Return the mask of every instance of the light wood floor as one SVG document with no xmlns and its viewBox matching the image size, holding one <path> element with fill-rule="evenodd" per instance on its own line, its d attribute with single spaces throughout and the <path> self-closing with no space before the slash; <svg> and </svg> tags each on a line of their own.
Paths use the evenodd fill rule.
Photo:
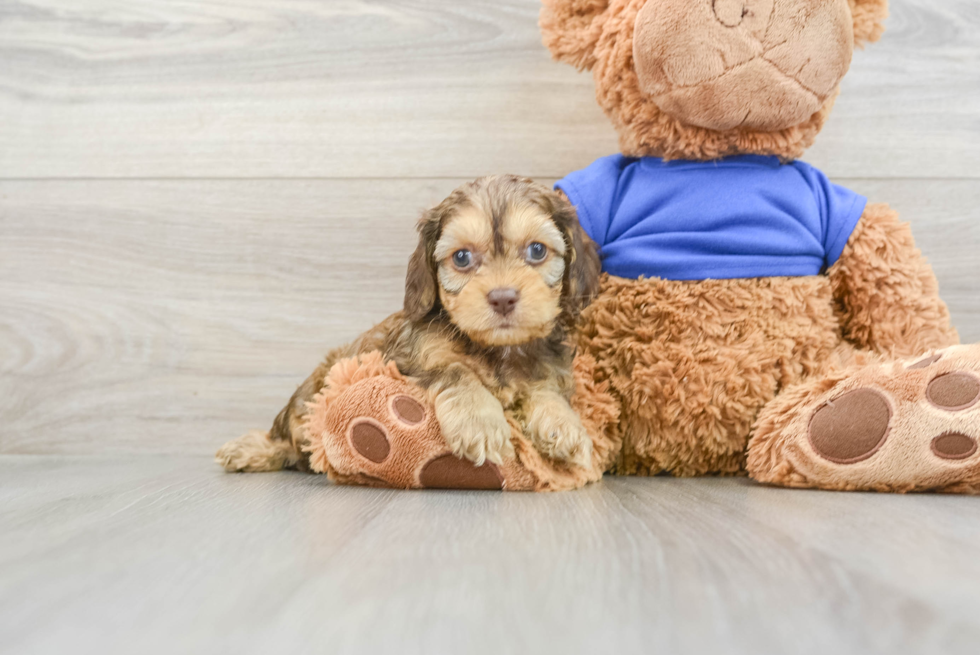
<svg viewBox="0 0 980 655">
<path fill-rule="evenodd" d="M 980 501 L 971 498 L 907 497 L 774 490 L 739 480 L 616 479 L 570 494 L 402 493 L 332 487 L 319 477 L 292 474 L 225 476 L 209 460 L 216 446 L 247 429 L 265 426 L 322 354 L 399 307 L 415 217 L 463 180 L 487 173 L 512 171 L 549 182 L 616 150 L 616 136 L 595 104 L 591 77 L 550 61 L 539 41 L 534 0 L 0 0 L 0 653 L 446 652 L 737 653 L 976 653 L 980 645 Z M 901 211 L 933 264 L 964 341 L 980 340 L 980 6 L 974 0 L 894 0 L 884 42 L 857 53 L 832 119 L 806 159 L 839 182 Z"/>
<path fill-rule="evenodd" d="M 582 491 L 546 495 L 467 492 L 400 492 L 330 486 L 322 477 L 296 473 L 220 476 L 202 457 L 91 457 L 1 456 L 0 629 L 3 651 L 13 653 L 635 653 L 977 653 L 980 506 L 974 498 L 830 493 L 762 488 L 745 480 L 608 479 Z"/>
</svg>

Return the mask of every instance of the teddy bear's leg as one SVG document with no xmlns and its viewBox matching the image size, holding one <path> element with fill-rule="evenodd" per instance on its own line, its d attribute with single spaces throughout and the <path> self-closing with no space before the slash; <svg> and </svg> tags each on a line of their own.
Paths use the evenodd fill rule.
<svg viewBox="0 0 980 655">
<path fill-rule="evenodd" d="M 503 467 L 488 462 L 480 466 L 454 456 L 442 435 L 427 393 L 400 375 L 392 364 L 385 364 L 377 354 L 341 361 L 328 373 L 323 391 L 311 404 L 306 427 L 312 470 L 327 473 L 335 482 L 401 488 L 441 488 L 502 489 L 504 485 Z"/>
<path fill-rule="evenodd" d="M 338 362 L 327 374 L 323 390 L 310 404 L 305 428 L 311 468 L 341 483 L 411 489 L 430 488 L 518 490 L 563 490 L 577 488 L 600 478 L 605 465 L 618 446 L 614 432 L 618 411 L 606 385 L 594 379 L 594 362 L 585 356 L 575 363 L 576 392 L 572 403 L 593 439 L 593 461 L 587 468 L 549 460 L 536 451 L 513 416 L 507 415 L 515 454 L 498 465 L 487 461 L 481 467 L 454 455 L 442 432 L 428 393 L 400 374 L 392 362 L 385 363 L 377 351 Z"/>
<path fill-rule="evenodd" d="M 799 384 L 784 391 L 762 411 L 749 447 L 747 465 L 749 474 L 758 481 L 785 486 L 842 490 L 980 492 L 980 345 L 955 346 L 908 360 L 854 366 Z"/>
</svg>

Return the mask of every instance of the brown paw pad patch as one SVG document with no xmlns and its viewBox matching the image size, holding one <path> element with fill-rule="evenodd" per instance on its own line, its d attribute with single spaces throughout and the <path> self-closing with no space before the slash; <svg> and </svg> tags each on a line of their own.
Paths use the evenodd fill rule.
<svg viewBox="0 0 980 655">
<path fill-rule="evenodd" d="M 410 396 L 404 395 L 394 397 L 391 406 L 393 413 L 398 420 L 409 425 L 416 425 L 422 422 L 425 418 L 425 409 L 423 405 Z"/>
<path fill-rule="evenodd" d="M 938 408 L 950 411 L 961 411 L 972 407 L 980 398 L 980 380 L 968 373 L 954 372 L 937 377 L 929 384 L 926 390 L 926 396 L 929 401 Z"/>
<path fill-rule="evenodd" d="M 350 428 L 350 442 L 353 448 L 361 455 L 372 462 L 379 463 L 384 461 L 389 455 L 391 448 L 385 429 L 378 423 L 370 419 L 363 418 L 355 421 Z"/>
<path fill-rule="evenodd" d="M 868 459 L 878 451 L 887 438 L 892 414 L 891 407 L 882 393 L 873 389 L 865 388 L 851 391 L 821 406 L 815 413 L 810 424 L 809 437 L 810 443 L 816 453 L 825 459 L 840 464 L 852 464 Z"/>
<path fill-rule="evenodd" d="M 503 486 L 503 480 L 496 466 L 488 462 L 479 467 L 471 462 L 458 458 L 450 453 L 436 458 L 426 464 L 422 469 L 419 476 L 419 481 L 423 487 L 437 489 L 470 489 L 501 490 Z"/>
<path fill-rule="evenodd" d="M 949 460 L 959 460 L 968 458 L 977 452 L 978 446 L 977 442 L 972 438 L 966 435 L 959 433 L 948 433 L 935 438 L 931 443 L 931 448 L 934 454 L 938 457 Z"/>
<path fill-rule="evenodd" d="M 919 370 L 927 368 L 938 361 L 942 358 L 942 354 L 934 354 L 918 361 L 907 367 L 907 370 Z"/>
</svg>

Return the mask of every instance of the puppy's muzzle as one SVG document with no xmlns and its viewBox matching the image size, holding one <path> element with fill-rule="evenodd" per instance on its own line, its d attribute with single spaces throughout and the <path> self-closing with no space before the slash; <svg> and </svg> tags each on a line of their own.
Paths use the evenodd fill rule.
<svg viewBox="0 0 980 655">
<path fill-rule="evenodd" d="M 511 288 L 497 288 L 490 291 L 487 295 L 487 300 L 494 312 L 502 316 L 506 316 L 514 311 L 520 298 L 520 293 L 517 289 Z"/>
</svg>

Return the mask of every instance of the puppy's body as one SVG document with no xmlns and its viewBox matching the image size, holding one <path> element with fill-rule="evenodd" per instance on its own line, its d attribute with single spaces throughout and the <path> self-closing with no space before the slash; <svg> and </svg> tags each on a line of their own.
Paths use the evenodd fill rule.
<svg viewBox="0 0 980 655">
<path fill-rule="evenodd" d="M 483 178 L 457 189 L 448 199 L 425 214 L 419 223 L 420 241 L 409 265 L 404 308 L 347 345 L 332 351 L 300 387 L 276 419 L 270 432 L 253 432 L 223 446 L 217 460 L 228 470 L 275 470 L 285 467 L 307 468 L 304 420 L 308 403 L 321 388 L 325 376 L 338 360 L 376 350 L 429 392 L 442 432 L 455 453 L 479 464 L 488 459 L 498 463 L 513 454 L 506 411 L 518 421 L 538 449 L 550 456 L 586 465 L 591 455 L 591 441 L 568 402 L 573 389 L 572 353 L 565 334 L 598 287 L 599 262 L 595 247 L 579 226 L 573 209 L 564 198 L 530 181 L 510 176 Z"/>
</svg>

